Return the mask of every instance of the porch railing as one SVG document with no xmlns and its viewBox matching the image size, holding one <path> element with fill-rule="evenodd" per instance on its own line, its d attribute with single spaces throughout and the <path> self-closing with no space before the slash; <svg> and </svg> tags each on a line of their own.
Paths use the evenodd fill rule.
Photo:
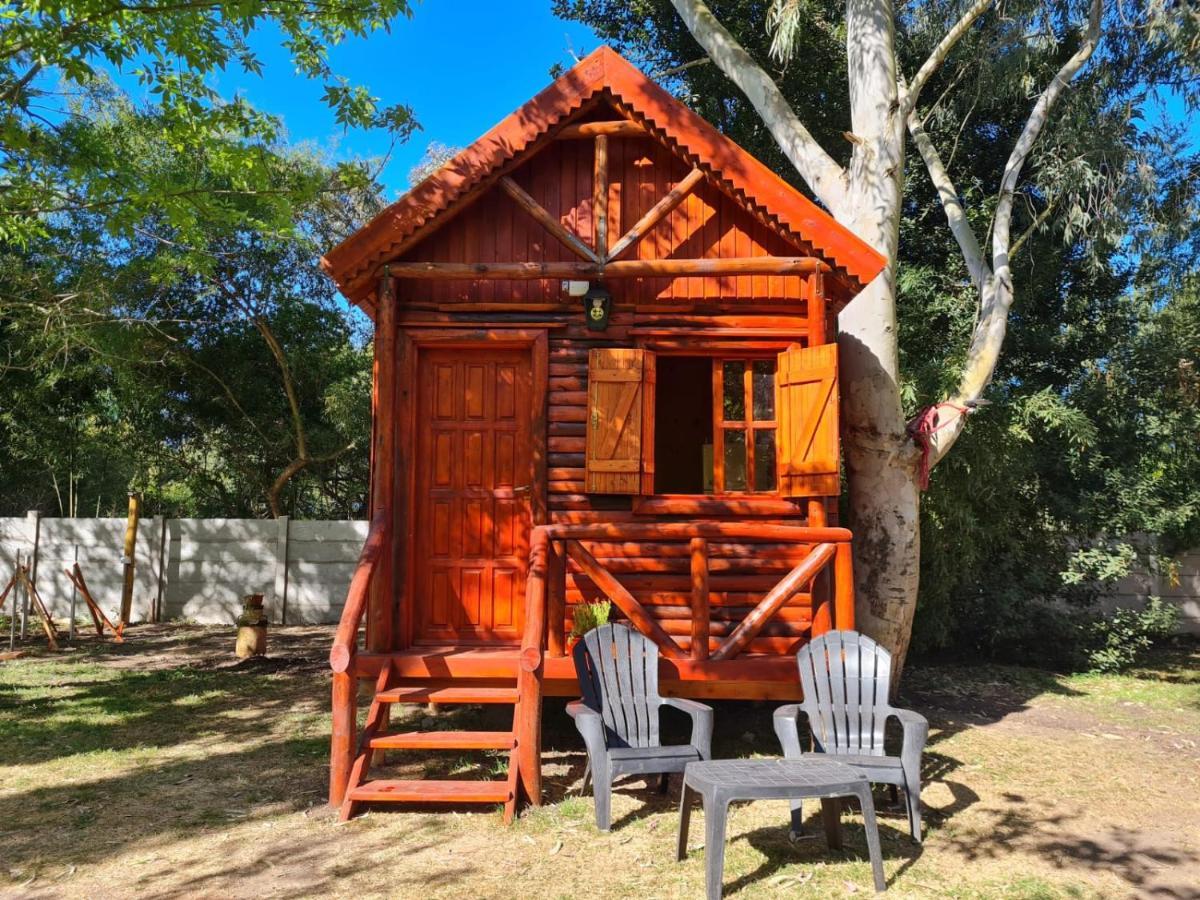
<svg viewBox="0 0 1200 900">
<path fill-rule="evenodd" d="M 664 658 L 719 663 L 737 658 L 775 620 L 791 599 L 808 587 L 812 603 L 806 631 L 809 639 L 833 628 L 854 628 L 854 599 L 850 530 L 761 523 L 698 523 L 616 523 L 538 526 L 532 531 L 526 590 L 525 616 L 518 677 L 521 700 L 517 726 L 517 761 L 523 788 L 534 804 L 540 797 L 540 720 L 544 658 L 566 656 L 567 580 L 569 560 L 598 591 L 612 601 L 630 625 L 657 643 Z M 758 545 L 777 544 L 807 547 L 807 553 L 734 625 L 727 615 L 715 622 L 710 588 L 712 575 L 732 568 L 728 556 L 714 560 L 710 548 L 718 542 L 754 553 Z M 685 626 L 690 645 L 685 649 L 675 638 L 683 634 L 673 621 L 670 629 L 622 583 L 614 567 L 636 574 L 656 552 L 687 557 L 689 596 Z M 620 550 L 637 553 L 627 565 L 603 564 L 587 545 L 620 544 Z M 832 564 L 832 590 L 822 577 Z M 795 622 L 786 629 L 795 635 Z"/>
<path fill-rule="evenodd" d="M 355 665 L 358 648 L 358 637 L 372 582 L 390 542 L 390 516 L 382 509 L 373 518 L 350 585 L 330 654 L 330 666 L 332 670 L 332 738 L 329 792 L 329 802 L 336 807 L 342 803 L 348 785 L 357 739 L 357 700 L 358 686 Z"/>
</svg>

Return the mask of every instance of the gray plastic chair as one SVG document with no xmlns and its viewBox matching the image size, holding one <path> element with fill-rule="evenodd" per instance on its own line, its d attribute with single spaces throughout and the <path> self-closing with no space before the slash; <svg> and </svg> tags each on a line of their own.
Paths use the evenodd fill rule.
<svg viewBox="0 0 1200 900">
<path fill-rule="evenodd" d="M 928 720 L 916 712 L 890 706 L 891 654 L 867 636 L 850 631 L 831 631 L 811 641 L 797 653 L 804 702 L 781 707 L 774 713 L 774 726 L 786 758 L 800 758 L 804 753 L 800 744 L 799 713 L 806 714 L 814 744 L 814 750 L 862 771 L 869 781 L 904 788 L 910 831 L 916 842 L 921 843 L 920 774 L 921 758 L 928 734 Z M 885 755 L 884 734 L 887 719 L 896 717 L 903 727 L 902 751 L 899 757 Z M 801 801 L 792 803 L 792 830 L 801 832 Z"/>
<path fill-rule="evenodd" d="M 658 689 L 658 647 L 644 635 L 621 624 L 609 624 L 589 632 L 574 646 L 574 661 L 583 697 L 566 707 L 585 742 L 589 760 L 582 787 L 586 791 L 590 773 L 592 778 L 597 828 L 608 832 L 611 822 L 611 791 L 613 780 L 625 775 L 662 774 L 660 789 L 665 790 L 668 773 L 683 772 L 688 762 L 710 759 L 713 724 L 712 708 L 689 699 L 660 697 Z M 686 745 L 664 746 L 660 744 L 659 711 L 665 705 L 687 713 L 692 719 L 691 741 Z"/>
</svg>

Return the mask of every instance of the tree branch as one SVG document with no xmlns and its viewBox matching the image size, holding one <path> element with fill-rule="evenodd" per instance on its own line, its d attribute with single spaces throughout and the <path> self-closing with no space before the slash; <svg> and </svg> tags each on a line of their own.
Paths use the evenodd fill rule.
<svg viewBox="0 0 1200 900">
<path fill-rule="evenodd" d="M 915 110 L 907 116 L 908 129 L 919 152 L 941 201 L 951 231 L 959 246 L 974 286 L 981 292 L 992 275 L 977 238 L 968 220 L 953 182 L 929 136 L 925 131 Z"/>
<path fill-rule="evenodd" d="M 1092 0 L 1087 28 L 1081 46 L 1060 69 L 1038 98 L 1010 154 L 1003 173 L 992 232 L 992 278 L 986 282 L 981 293 L 979 314 L 961 379 L 949 403 L 967 408 L 978 400 L 992 379 L 1006 333 L 1008 315 L 1014 298 L 1010 264 L 1011 224 L 1016 187 L 1023 167 L 1046 124 L 1053 108 L 1070 83 L 1091 57 L 1099 41 L 1103 7 L 1102 0 Z M 960 416 L 949 425 L 931 436 L 931 465 L 940 460 L 958 438 L 965 424 L 965 416 Z"/>
<path fill-rule="evenodd" d="M 992 0 L 976 0 L 955 25 L 947 32 L 915 75 L 905 91 L 901 95 L 901 115 L 906 117 L 915 110 L 920 94 L 928 80 L 944 62 L 953 48 L 974 23 L 992 4 Z"/>
<path fill-rule="evenodd" d="M 819 144 L 799 119 L 773 80 L 713 15 L 704 0 L 671 0 L 672 4 L 695 39 L 719 68 L 747 97 L 766 125 L 781 149 L 823 205 L 835 213 L 843 204 L 845 193 L 845 171 Z"/>
<path fill-rule="evenodd" d="M 1026 229 L 1012 244 L 1009 250 L 1010 261 L 1016 257 L 1022 247 L 1026 242 L 1046 220 L 1053 211 L 1059 199 L 1056 195 L 1037 215 L 1032 223 Z"/>
</svg>

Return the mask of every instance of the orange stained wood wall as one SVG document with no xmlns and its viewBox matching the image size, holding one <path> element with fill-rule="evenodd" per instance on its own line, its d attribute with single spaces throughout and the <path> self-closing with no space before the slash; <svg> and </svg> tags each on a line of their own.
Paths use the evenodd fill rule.
<svg viewBox="0 0 1200 900">
<path fill-rule="evenodd" d="M 633 495 L 588 493 L 584 480 L 589 350 L 594 347 L 644 347 L 663 353 L 726 351 L 771 356 L 793 344 L 809 345 L 811 305 L 821 318 L 816 332 L 833 337 L 833 318 L 822 302 L 813 302 L 815 277 L 758 276 L 610 280 L 615 306 L 606 332 L 587 331 L 580 301 L 565 298 L 559 281 L 470 281 L 396 280 L 399 329 L 468 328 L 483 332 L 513 328 L 546 329 L 549 345 L 546 461 L 545 506 L 548 521 L 570 523 L 693 519 L 802 523 L 807 519 L 807 501 L 779 499 L 765 509 L 736 504 L 693 510 L 684 516 L 638 511 L 646 502 Z M 812 249 L 786 239 L 708 179 L 625 257 L 645 259 L 810 255 Z M 467 205 L 403 255 L 403 260 L 450 262 L 570 261 L 579 259 L 496 187 Z M 687 543 L 640 545 L 610 542 L 588 547 L 686 648 L 690 633 L 690 565 Z M 712 542 L 710 574 L 713 648 L 811 548 L 784 544 L 747 547 L 734 542 Z M 621 138 L 609 140 L 609 245 L 690 171 L 690 165 L 650 138 Z M 510 174 L 542 206 L 591 244 L 593 144 L 589 139 L 553 142 Z M 803 592 L 795 597 L 748 647 L 750 653 L 789 653 L 806 633 L 812 619 L 812 596 Z M 601 598 L 597 587 L 570 564 L 567 579 L 567 604 Z M 414 576 L 396 591 L 432 589 L 425 547 L 419 544 L 409 561 Z M 466 624 L 471 635 L 498 641 L 513 641 L 507 626 Z M 397 613 L 398 646 L 406 644 L 427 625 L 415 618 L 408 636 Z M 417 497 L 418 504 L 430 504 L 428 490 Z M 817 590 L 828 591 L 828 583 L 818 579 Z M 437 364 L 427 355 L 420 368 Z M 397 502 L 406 502 L 399 484 Z M 448 639 L 455 628 L 443 625 Z M 398 432 L 397 441 L 414 439 Z"/>
<path fill-rule="evenodd" d="M 621 259 L 705 258 L 809 255 L 811 249 L 790 243 L 707 180 Z M 579 258 L 546 231 L 501 190 L 491 190 L 402 257 L 406 260 L 446 262 L 575 261 Z M 609 189 L 607 243 L 614 246 L 624 232 L 689 173 L 691 167 L 653 139 L 618 138 L 608 140 Z M 592 188 L 594 144 L 586 139 L 555 142 L 511 173 L 514 180 L 548 211 L 593 247 L 594 233 Z M 747 275 L 711 278 L 613 280 L 609 285 L 618 303 L 677 308 L 680 303 L 717 303 L 737 308 L 801 300 L 801 282 L 796 277 Z M 513 301 L 560 306 L 562 294 L 557 281 L 414 281 L 401 287 L 400 295 L 407 301 L 425 300 L 435 303 Z"/>
</svg>

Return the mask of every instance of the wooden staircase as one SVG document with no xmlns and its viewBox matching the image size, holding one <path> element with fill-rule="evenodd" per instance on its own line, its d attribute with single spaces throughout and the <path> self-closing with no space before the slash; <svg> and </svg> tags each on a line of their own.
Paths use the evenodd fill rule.
<svg viewBox="0 0 1200 900">
<path fill-rule="evenodd" d="M 518 791 L 517 729 L 517 708 L 519 693 L 516 687 L 457 687 L 391 686 L 394 679 L 392 664 L 387 662 L 379 674 L 374 695 L 358 745 L 340 815 L 342 821 L 351 818 L 358 810 L 358 804 L 373 802 L 428 804 L 449 803 L 503 804 L 506 825 L 515 817 Z M 510 756 L 507 780 L 367 780 L 375 750 L 508 750 Z M 421 731 L 387 732 L 391 708 L 397 704 L 431 704 L 441 705 L 510 704 L 514 705 L 514 726 L 510 731 Z"/>
</svg>

